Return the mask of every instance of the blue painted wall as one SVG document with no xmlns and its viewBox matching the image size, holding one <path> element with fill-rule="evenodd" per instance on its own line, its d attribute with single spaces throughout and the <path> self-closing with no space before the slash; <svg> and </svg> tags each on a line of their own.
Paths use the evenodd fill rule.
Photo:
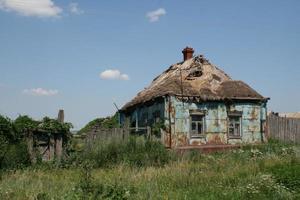
<svg viewBox="0 0 300 200">
<path fill-rule="evenodd" d="M 154 102 L 151 104 L 146 106 L 146 105 L 141 106 L 137 107 L 126 115 L 123 113 L 121 113 L 122 119 L 121 124 L 125 124 L 125 118 L 127 117 L 129 121 L 130 125 L 130 127 L 145 127 L 150 126 L 159 119 L 162 120 L 165 118 L 165 104 L 164 100 L 160 101 Z"/>
<path fill-rule="evenodd" d="M 266 119 L 266 103 L 257 103 L 245 102 L 233 103 L 229 105 L 222 102 L 187 102 L 183 103 L 177 98 L 173 96 L 169 97 L 165 97 L 162 101 L 156 102 L 150 105 L 138 107 L 131 112 L 127 116 L 129 119 L 132 127 L 137 126 L 141 127 L 150 126 L 155 122 L 155 118 L 159 117 L 165 124 L 166 130 L 163 131 L 162 141 L 163 141 L 167 147 L 170 143 L 173 146 L 198 145 L 205 144 L 225 144 L 248 143 L 260 143 L 264 139 L 264 135 L 262 127 L 264 126 Z M 205 111 L 205 115 L 204 119 L 205 123 L 205 133 L 203 137 L 191 137 L 190 132 L 190 110 L 198 110 Z M 242 112 L 241 129 L 242 127 L 241 138 L 232 138 L 228 137 L 228 119 L 227 112 L 230 111 L 238 111 Z M 135 122 L 137 118 L 138 123 Z"/>
</svg>

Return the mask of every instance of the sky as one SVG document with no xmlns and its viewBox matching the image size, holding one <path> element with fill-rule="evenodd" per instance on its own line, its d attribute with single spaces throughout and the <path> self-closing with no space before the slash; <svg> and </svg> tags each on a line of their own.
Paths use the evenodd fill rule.
<svg viewBox="0 0 300 200">
<path fill-rule="evenodd" d="M 194 47 L 196 55 L 202 54 L 234 79 L 244 81 L 264 96 L 272 98 L 268 104 L 268 109 L 278 112 L 300 112 L 300 1 L 294 0 L 191 0 L 187 1 L 171 0 L 130 0 L 126 1 L 62 0 L 0 0 L 0 113 L 13 119 L 20 115 L 26 114 L 38 120 L 45 116 L 56 117 L 59 109 L 64 109 L 66 121 L 72 122 L 76 130 L 95 118 L 113 115 L 116 111 L 113 101 L 120 107 L 130 100 L 141 90 L 149 85 L 153 79 L 172 64 L 182 61 L 182 49 L 187 46 Z"/>
</svg>

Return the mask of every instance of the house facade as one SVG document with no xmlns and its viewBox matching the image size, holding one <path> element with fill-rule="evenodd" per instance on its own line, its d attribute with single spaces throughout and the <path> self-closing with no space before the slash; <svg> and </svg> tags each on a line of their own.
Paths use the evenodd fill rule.
<svg viewBox="0 0 300 200">
<path fill-rule="evenodd" d="M 269 98 L 265 98 L 245 83 L 241 81 L 232 80 L 231 77 L 214 65 L 201 55 L 197 56 L 193 56 L 194 49 L 187 47 L 182 51 L 184 59 L 182 62 L 172 65 L 160 75 L 154 79 L 150 86 L 146 88 L 141 92 L 121 109 L 121 123 L 136 127 L 137 130 L 141 127 L 161 125 L 161 138 L 166 147 L 176 147 L 193 145 L 222 144 L 247 144 L 260 143 L 265 140 L 265 130 L 267 114 L 267 102 Z"/>
</svg>

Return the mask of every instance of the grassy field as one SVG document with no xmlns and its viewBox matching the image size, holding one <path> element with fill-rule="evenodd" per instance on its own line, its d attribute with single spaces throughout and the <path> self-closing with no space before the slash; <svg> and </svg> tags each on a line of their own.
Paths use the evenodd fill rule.
<svg viewBox="0 0 300 200">
<path fill-rule="evenodd" d="M 193 151 L 178 157 L 171 156 L 170 161 L 162 166 L 133 166 L 125 162 L 103 167 L 93 167 L 88 163 L 82 163 L 80 167 L 72 167 L 64 168 L 53 165 L 45 165 L 10 171 L 2 172 L 0 184 L 0 199 L 37 199 L 41 200 L 50 199 L 300 199 L 300 170 L 299 147 L 282 145 L 275 143 L 254 147 L 247 147 L 229 152 L 213 154 L 202 154 Z"/>
</svg>

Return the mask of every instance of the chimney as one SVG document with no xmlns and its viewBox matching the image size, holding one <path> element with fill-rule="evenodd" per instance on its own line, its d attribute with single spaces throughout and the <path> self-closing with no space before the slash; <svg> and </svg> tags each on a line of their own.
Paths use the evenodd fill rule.
<svg viewBox="0 0 300 200">
<path fill-rule="evenodd" d="M 64 123 L 64 110 L 60 109 L 62 110 L 59 110 L 58 116 L 57 120 L 59 121 L 57 122 Z"/>
<path fill-rule="evenodd" d="M 193 57 L 194 49 L 190 47 L 187 46 L 184 50 L 183 48 L 182 54 L 183 52 L 184 61 L 185 61 Z"/>
</svg>

